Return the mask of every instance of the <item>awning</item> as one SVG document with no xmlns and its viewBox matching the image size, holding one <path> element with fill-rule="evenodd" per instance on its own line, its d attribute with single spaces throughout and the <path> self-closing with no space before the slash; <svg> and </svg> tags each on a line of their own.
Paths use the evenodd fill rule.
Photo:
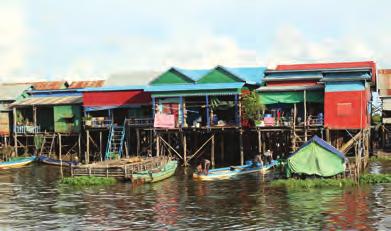
<svg viewBox="0 0 391 231">
<path fill-rule="evenodd" d="M 60 105 L 81 104 L 82 102 L 82 96 L 64 96 L 60 97 L 33 97 L 21 100 L 22 101 L 16 102 L 11 104 L 10 107 L 14 107 L 33 106 L 39 106 Z"/>
<path fill-rule="evenodd" d="M 263 104 L 269 104 L 286 103 L 291 104 L 304 102 L 304 91 L 288 91 L 284 92 L 259 92 L 260 102 Z M 306 91 L 306 102 L 318 103 L 322 103 L 324 100 L 324 95 L 322 91 Z"/>
</svg>

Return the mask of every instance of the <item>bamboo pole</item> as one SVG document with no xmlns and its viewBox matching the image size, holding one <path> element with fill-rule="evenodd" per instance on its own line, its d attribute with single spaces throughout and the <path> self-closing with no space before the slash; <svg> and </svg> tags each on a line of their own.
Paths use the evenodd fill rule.
<svg viewBox="0 0 391 231">
<path fill-rule="evenodd" d="M 59 154 L 60 166 L 60 170 L 61 178 L 63 178 L 63 170 L 62 155 L 62 142 L 61 133 L 58 133 L 59 143 Z"/>
<path fill-rule="evenodd" d="M 221 141 L 220 146 L 221 144 L 221 151 L 220 149 L 221 153 L 221 161 L 224 162 L 225 156 L 225 152 L 224 148 L 225 150 L 224 139 L 224 132 L 222 132 L 221 135 Z"/>
<path fill-rule="evenodd" d="M 103 159 L 103 135 L 101 130 L 99 133 L 99 146 L 100 160 L 102 163 Z"/>
<path fill-rule="evenodd" d="M 187 157 L 187 142 L 186 133 L 183 133 L 183 154 L 184 166 L 188 166 Z"/>
<path fill-rule="evenodd" d="M 239 139 L 240 145 L 240 165 L 244 165 L 244 155 L 243 140 L 243 131 L 244 130 L 240 129 Z"/>
<path fill-rule="evenodd" d="M 215 165 L 215 134 L 212 134 L 211 145 L 211 164 L 213 168 Z"/>
</svg>

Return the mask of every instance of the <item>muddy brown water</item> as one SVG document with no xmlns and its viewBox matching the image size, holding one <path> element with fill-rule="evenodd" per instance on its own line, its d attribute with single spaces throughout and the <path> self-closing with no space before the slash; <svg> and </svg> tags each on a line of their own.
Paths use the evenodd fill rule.
<svg viewBox="0 0 391 231">
<path fill-rule="evenodd" d="M 308 191 L 298 190 L 275 189 L 268 186 L 269 176 L 265 178 L 256 174 L 225 181 L 205 182 L 192 181 L 189 171 L 186 175 L 184 169 L 179 169 L 174 177 L 158 183 L 133 187 L 128 183 L 121 183 L 110 187 L 101 186 L 86 188 L 63 187 L 57 184 L 60 175 L 59 168 L 50 166 L 35 164 L 21 169 L 5 170 L 0 171 L 0 230 L 166 230 L 310 230 L 348 229 L 353 230 L 391 230 L 391 184 L 381 184 L 362 187 L 318 189 Z M 379 164 L 371 163 L 371 172 L 391 172 L 391 164 Z"/>
</svg>

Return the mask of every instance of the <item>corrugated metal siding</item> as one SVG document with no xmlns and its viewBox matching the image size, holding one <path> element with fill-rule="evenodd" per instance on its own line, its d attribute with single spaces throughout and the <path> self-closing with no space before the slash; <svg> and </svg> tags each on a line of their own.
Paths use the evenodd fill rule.
<svg viewBox="0 0 391 231">
<path fill-rule="evenodd" d="M 332 129 L 354 129 L 367 128 L 369 125 L 368 118 L 368 94 L 371 94 L 365 90 L 363 91 L 353 91 L 331 92 L 326 92 L 325 95 L 324 113 L 325 115 L 325 127 Z"/>
<path fill-rule="evenodd" d="M 91 88 L 93 88 L 102 87 L 104 84 L 104 80 L 97 80 L 95 81 L 76 81 L 72 82 L 68 88 L 71 89 Z"/>
<path fill-rule="evenodd" d="M 54 114 L 54 122 L 55 132 L 65 133 L 69 133 L 80 132 L 81 128 L 81 110 L 80 106 L 74 105 L 66 105 L 64 106 L 54 106 L 53 110 Z"/>
<path fill-rule="evenodd" d="M 34 97 L 25 99 L 14 103 L 10 105 L 18 107 L 23 106 L 42 105 L 55 105 L 74 104 L 81 104 L 82 102 L 82 96 L 65 96 L 61 97 Z"/>
<path fill-rule="evenodd" d="M 9 120 L 10 122 L 9 114 L 10 116 L 9 112 L 0 112 L 0 135 L 9 135 L 10 133 L 10 127 Z"/>
<path fill-rule="evenodd" d="M 333 92 L 350 91 L 361 91 L 365 90 L 365 88 L 364 83 L 356 81 L 357 82 L 327 82 L 325 85 L 325 92 Z"/>
<path fill-rule="evenodd" d="M 33 82 L 32 85 L 33 89 L 36 90 L 57 90 L 64 89 L 68 87 L 68 83 L 65 81 L 48 81 L 44 82 Z"/>
<path fill-rule="evenodd" d="M 83 92 L 83 107 L 110 106 L 115 106 L 136 105 L 143 105 L 151 103 L 151 98 L 150 93 L 144 92 L 140 90 L 136 91 L 115 91 L 93 92 Z"/>
<path fill-rule="evenodd" d="M 217 68 L 215 69 L 204 76 L 196 83 L 227 83 L 244 82 L 237 77 L 221 68 Z"/>
<path fill-rule="evenodd" d="M 171 69 L 159 76 L 150 83 L 150 85 L 171 84 L 180 84 L 193 83 L 194 81 L 190 78 L 171 68 Z"/>
</svg>

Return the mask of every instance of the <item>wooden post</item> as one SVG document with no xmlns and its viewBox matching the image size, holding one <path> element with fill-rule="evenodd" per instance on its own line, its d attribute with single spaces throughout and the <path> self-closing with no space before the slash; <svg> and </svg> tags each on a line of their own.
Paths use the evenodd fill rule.
<svg viewBox="0 0 391 231">
<path fill-rule="evenodd" d="M 303 94 L 304 98 L 303 96 L 304 100 L 304 133 L 305 137 L 304 138 L 306 142 L 308 138 L 307 137 L 308 133 L 307 135 L 307 112 L 306 97 L 306 90 L 304 90 Z"/>
<path fill-rule="evenodd" d="M 14 137 L 14 141 L 15 153 L 17 157 L 18 155 L 18 151 L 17 134 L 17 118 L 16 109 L 17 108 L 13 107 L 13 129 Z"/>
<path fill-rule="evenodd" d="M 160 156 L 160 137 L 157 133 L 156 138 L 156 156 Z"/>
<path fill-rule="evenodd" d="M 292 151 L 295 151 L 296 149 L 296 111 L 297 113 L 296 106 L 296 102 L 294 105 L 293 113 L 293 117 L 292 132 Z"/>
<path fill-rule="evenodd" d="M 240 165 L 244 165 L 244 155 L 243 140 L 243 131 L 241 128 L 240 131 L 239 139 L 240 145 Z"/>
<path fill-rule="evenodd" d="M 139 128 L 136 128 L 136 138 L 137 142 L 136 151 L 137 156 L 139 156 L 140 152 L 140 133 Z"/>
<path fill-rule="evenodd" d="M 171 134 L 169 131 L 167 134 L 167 141 L 171 146 Z M 170 148 L 168 148 L 169 157 L 170 156 L 172 155 L 172 152 Z"/>
<path fill-rule="evenodd" d="M 88 164 L 89 164 L 90 148 L 90 132 L 89 130 L 85 131 L 87 132 L 86 139 L 86 147 L 87 145 L 86 149 L 85 158 L 85 163 Z"/>
<path fill-rule="evenodd" d="M 258 152 L 260 156 L 262 153 L 262 135 L 260 130 L 256 131 L 258 132 Z"/>
<path fill-rule="evenodd" d="M 224 148 L 225 150 L 224 139 L 224 131 L 222 131 L 221 136 L 221 141 L 220 146 L 221 144 L 221 151 L 220 149 L 221 153 L 221 161 L 224 162 L 225 156 L 225 152 Z"/>
<path fill-rule="evenodd" d="M 213 168 L 215 165 L 215 135 L 216 134 L 212 133 L 211 146 L 211 164 Z"/>
<path fill-rule="evenodd" d="M 37 131 L 35 130 L 37 126 L 37 110 L 36 106 L 33 106 L 33 121 L 34 131 Z"/>
<path fill-rule="evenodd" d="M 330 129 L 328 128 L 325 129 L 326 135 L 326 140 L 330 145 L 331 143 Z"/>
<path fill-rule="evenodd" d="M 207 128 L 210 128 L 211 123 L 210 119 L 211 120 L 209 112 L 210 108 L 209 107 L 209 99 L 208 95 L 205 96 L 206 102 L 206 114 L 207 124 Z"/>
<path fill-rule="evenodd" d="M 62 156 L 62 144 L 61 133 L 58 133 L 59 143 L 59 154 L 60 166 L 60 170 L 61 178 L 63 178 L 63 171 Z"/>
<path fill-rule="evenodd" d="M 81 133 L 79 133 L 78 138 L 78 159 L 80 162 L 81 158 L 81 151 L 82 153 L 81 148 Z"/>
<path fill-rule="evenodd" d="M 100 160 L 102 163 L 103 159 L 103 135 L 101 130 L 99 133 L 99 142 L 100 148 L 99 146 Z"/>
<path fill-rule="evenodd" d="M 184 166 L 188 166 L 187 159 L 187 142 L 186 133 L 183 132 L 183 154 Z"/>
</svg>

